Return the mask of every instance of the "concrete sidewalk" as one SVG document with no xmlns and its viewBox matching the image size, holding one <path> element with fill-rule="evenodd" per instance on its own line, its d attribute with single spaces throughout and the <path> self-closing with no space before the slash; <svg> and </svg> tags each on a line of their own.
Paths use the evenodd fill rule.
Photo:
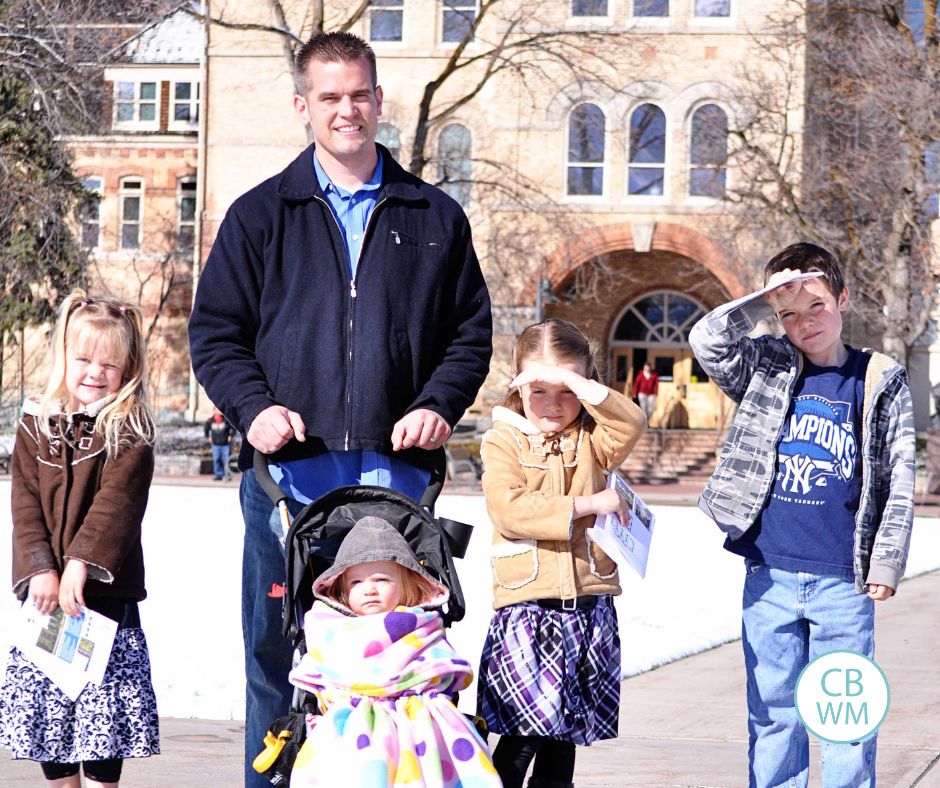
<svg viewBox="0 0 940 788">
<path fill-rule="evenodd" d="M 631 678 L 623 683 L 620 738 L 579 749 L 575 783 L 578 788 L 618 788 L 622 786 L 716 786 L 734 788 L 746 786 L 746 738 L 743 659 L 738 641 Z M 879 605 L 877 621 L 877 659 L 891 685 L 891 707 L 879 738 L 878 775 L 881 788 L 940 788 L 940 615 L 940 575 L 938 571 L 904 582 L 896 599 Z M 237 788 L 241 783 L 243 724 L 232 721 L 162 719 L 162 756 L 125 764 L 124 788 L 163 788 L 167 786 Z M 28 762 L 5 762 L 0 770 L 0 786 L 42 784 L 38 765 Z M 814 748 L 813 785 L 818 785 L 818 752 Z M 336 788 L 354 788 L 337 776 Z"/>
</svg>

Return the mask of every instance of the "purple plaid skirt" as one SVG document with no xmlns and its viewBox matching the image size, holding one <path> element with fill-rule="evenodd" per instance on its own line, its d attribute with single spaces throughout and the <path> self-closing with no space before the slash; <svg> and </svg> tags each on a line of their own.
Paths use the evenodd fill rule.
<svg viewBox="0 0 940 788">
<path fill-rule="evenodd" d="M 478 687 L 478 713 L 485 719 L 490 731 L 499 734 L 542 736 L 584 745 L 618 736 L 621 658 L 617 615 L 610 596 L 601 596 L 595 608 L 568 612 L 542 608 L 530 601 L 499 608 L 491 621 L 482 653 Z"/>
</svg>

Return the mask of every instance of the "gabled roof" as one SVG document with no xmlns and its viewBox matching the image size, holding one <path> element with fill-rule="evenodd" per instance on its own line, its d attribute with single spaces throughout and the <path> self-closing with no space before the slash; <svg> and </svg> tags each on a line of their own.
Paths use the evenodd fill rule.
<svg viewBox="0 0 940 788">
<path fill-rule="evenodd" d="M 198 64 L 203 44 L 203 33 L 201 21 L 186 9 L 192 9 L 193 3 L 186 2 L 161 20 L 146 28 L 127 42 L 117 60 L 136 64 Z"/>
</svg>

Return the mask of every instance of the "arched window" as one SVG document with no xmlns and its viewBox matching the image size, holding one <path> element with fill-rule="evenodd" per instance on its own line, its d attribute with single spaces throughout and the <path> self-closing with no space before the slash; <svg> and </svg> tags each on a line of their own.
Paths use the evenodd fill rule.
<svg viewBox="0 0 940 788">
<path fill-rule="evenodd" d="M 569 116 L 568 139 L 567 195 L 601 195 L 603 191 L 603 170 L 605 139 L 605 117 L 603 111 L 596 105 L 587 103 L 576 106 Z"/>
<path fill-rule="evenodd" d="M 719 198 L 724 196 L 726 184 L 726 166 L 728 139 L 728 119 L 726 113 L 716 104 L 705 104 L 697 109 L 692 117 L 691 126 L 689 187 L 689 195 Z"/>
<path fill-rule="evenodd" d="M 456 200 L 465 209 L 469 206 L 471 190 L 471 164 L 472 144 L 471 133 L 467 127 L 457 123 L 446 126 L 441 132 L 438 143 L 439 172 L 438 177 L 440 188 Z"/>
<path fill-rule="evenodd" d="M 628 193 L 631 195 L 660 196 L 664 194 L 665 157 L 666 143 L 666 121 L 664 112 L 655 105 L 647 103 L 636 108 L 631 115 L 630 124 Z"/>
<path fill-rule="evenodd" d="M 396 160 L 399 160 L 400 150 L 400 138 L 398 129 L 392 124 L 382 122 L 378 124 L 376 136 L 376 142 L 385 146 Z"/>
<path fill-rule="evenodd" d="M 646 296 L 632 303 L 626 310 L 616 326 L 613 337 L 614 341 L 650 343 L 687 343 L 690 329 L 697 319 L 705 314 L 705 309 L 690 299 L 672 291 L 660 291 Z"/>
</svg>

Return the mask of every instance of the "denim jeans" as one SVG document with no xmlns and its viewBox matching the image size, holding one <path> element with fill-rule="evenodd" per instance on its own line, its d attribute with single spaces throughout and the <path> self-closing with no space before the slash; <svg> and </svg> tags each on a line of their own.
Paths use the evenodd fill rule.
<svg viewBox="0 0 940 788">
<path fill-rule="evenodd" d="M 810 661 L 826 653 L 843 650 L 874 657 L 874 602 L 864 594 L 856 594 L 853 580 L 782 570 L 747 560 L 743 597 L 742 634 L 747 680 L 749 747 L 749 785 L 753 788 L 777 786 L 806 787 L 809 773 L 809 737 L 795 710 L 794 691 L 799 674 Z M 839 745 L 821 741 L 822 783 L 825 788 L 861 788 L 875 785 L 876 735 L 862 742 Z"/>
<path fill-rule="evenodd" d="M 228 466 L 231 446 L 229 444 L 217 445 L 212 444 L 211 448 L 214 476 L 217 479 L 221 479 L 230 474 Z"/>
</svg>

